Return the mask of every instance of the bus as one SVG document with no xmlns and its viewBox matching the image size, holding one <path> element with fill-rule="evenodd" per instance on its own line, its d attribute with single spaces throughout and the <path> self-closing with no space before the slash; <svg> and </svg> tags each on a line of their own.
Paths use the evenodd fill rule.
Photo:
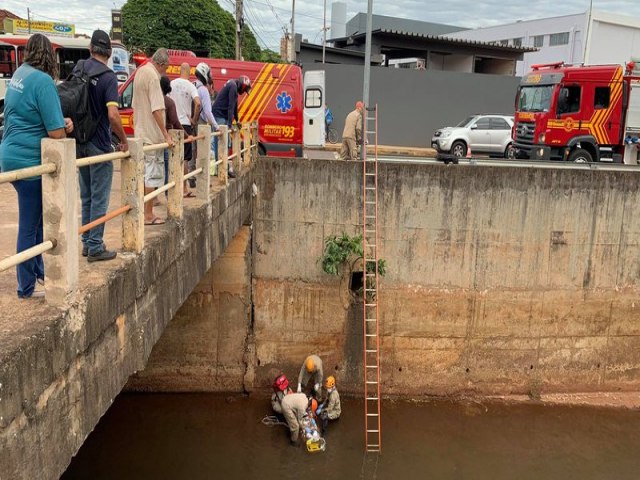
<svg viewBox="0 0 640 480">
<path fill-rule="evenodd" d="M 10 79 L 17 68 L 22 64 L 24 57 L 24 52 L 29 36 L 24 35 L 0 34 L 0 98 L 3 98 L 6 87 L 6 82 Z M 49 37 L 55 52 L 58 63 L 60 79 L 65 79 L 71 72 L 78 60 L 89 58 L 89 38 L 73 38 Z M 108 64 L 115 72 L 119 83 L 125 83 L 129 77 L 130 70 L 129 63 L 129 53 L 121 43 L 112 41 L 112 55 Z"/>
</svg>

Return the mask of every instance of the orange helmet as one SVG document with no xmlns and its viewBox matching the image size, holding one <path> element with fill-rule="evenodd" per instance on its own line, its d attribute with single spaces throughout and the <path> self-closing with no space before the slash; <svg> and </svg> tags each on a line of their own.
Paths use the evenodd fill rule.
<svg viewBox="0 0 640 480">
<path fill-rule="evenodd" d="M 325 383 L 325 388 L 329 389 L 335 387 L 335 378 L 334 376 L 330 376 L 326 378 Z"/>
<path fill-rule="evenodd" d="M 312 373 L 315 369 L 315 363 L 312 357 L 310 356 L 306 358 L 305 365 L 307 372 Z"/>
<path fill-rule="evenodd" d="M 310 411 L 314 416 L 316 412 L 318 407 L 318 403 L 316 399 L 312 397 L 309 401 L 308 408 L 309 412 Z"/>
</svg>

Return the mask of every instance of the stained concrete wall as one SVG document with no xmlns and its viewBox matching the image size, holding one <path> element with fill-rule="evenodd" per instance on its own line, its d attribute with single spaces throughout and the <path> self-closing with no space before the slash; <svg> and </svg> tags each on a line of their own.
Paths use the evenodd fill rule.
<svg viewBox="0 0 640 480">
<path fill-rule="evenodd" d="M 640 270 L 640 178 L 636 173 L 404 164 L 381 164 L 379 181 L 380 215 L 380 256 L 386 259 L 390 270 L 380 285 L 382 388 L 387 395 L 410 395 L 466 393 L 515 393 L 637 390 L 640 386 L 640 303 L 637 299 Z M 331 161 L 262 159 L 255 176 L 259 191 L 254 210 L 254 276 L 253 283 L 256 385 L 266 387 L 281 370 L 295 377 L 306 354 L 317 353 L 325 360 L 325 372 L 335 372 L 342 390 L 356 392 L 362 389 L 362 305 L 351 300 L 346 281 L 323 274 L 317 262 L 327 234 L 359 233 L 362 173 L 360 164 Z"/>
<path fill-rule="evenodd" d="M 240 229 L 225 251 L 214 263 L 168 325 L 153 350 L 145 368 L 130 378 L 126 388 L 130 391 L 181 392 L 243 391 L 248 359 L 247 350 L 250 346 L 251 310 L 251 258 L 250 251 L 251 229 L 246 226 Z"/>
<path fill-rule="evenodd" d="M 99 265 L 78 295 L 78 300 L 65 311 L 49 311 L 42 318 L 34 319 L 31 334 L 12 337 L 0 346 L 0 479 L 30 479 L 59 478 L 76 452 L 123 387 L 130 375 L 144 367 L 153 347 L 169 321 L 250 215 L 252 171 L 248 169 L 226 188 L 216 192 L 210 203 L 186 208 L 183 222 L 172 222 L 147 236 L 147 245 L 140 256 L 127 256 L 119 270 L 105 274 Z"/>
</svg>

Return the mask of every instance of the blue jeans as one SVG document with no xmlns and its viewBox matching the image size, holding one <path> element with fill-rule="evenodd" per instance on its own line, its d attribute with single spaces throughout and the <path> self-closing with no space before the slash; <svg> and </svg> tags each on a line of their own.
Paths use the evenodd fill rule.
<svg viewBox="0 0 640 480">
<path fill-rule="evenodd" d="M 218 142 L 219 138 L 220 137 L 216 136 L 212 138 L 212 148 L 214 152 L 216 162 L 217 160 L 218 162 Z M 214 117 L 217 124 L 220 125 L 226 125 L 227 123 L 227 119 L 222 117 Z M 229 136 L 229 140 L 231 139 Z"/>
<path fill-rule="evenodd" d="M 81 213 L 83 226 L 105 215 L 108 208 L 112 184 L 113 166 L 111 161 L 79 168 L 79 175 L 80 194 L 82 205 Z M 104 223 L 82 234 L 83 245 L 88 248 L 88 255 L 97 255 L 104 251 L 103 239 L 104 229 Z M 103 152 L 90 142 L 85 144 L 76 144 L 76 150 L 77 158 L 81 158 L 109 153 Z"/>
<path fill-rule="evenodd" d="M 11 182 L 18 194 L 19 216 L 19 224 L 17 242 L 17 249 L 18 253 L 43 242 L 42 190 L 41 178 L 36 180 L 23 180 Z M 42 256 L 38 256 L 19 264 L 16 268 L 18 287 L 17 293 L 20 298 L 30 297 L 34 290 L 37 278 L 44 279 L 44 266 Z"/>
</svg>

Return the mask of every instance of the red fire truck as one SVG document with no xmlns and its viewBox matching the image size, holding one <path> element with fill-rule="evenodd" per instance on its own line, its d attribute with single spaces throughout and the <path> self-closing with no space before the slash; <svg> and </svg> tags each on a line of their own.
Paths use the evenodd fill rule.
<svg viewBox="0 0 640 480">
<path fill-rule="evenodd" d="M 237 78 L 241 75 L 246 75 L 251 79 L 252 89 L 249 95 L 239 96 L 238 115 L 241 123 L 259 120 L 259 147 L 262 154 L 282 156 L 302 156 L 303 138 L 303 79 L 301 69 L 296 65 L 237 61 L 221 59 L 198 58 L 190 52 L 170 51 L 170 64 L 165 72 L 171 79 L 179 77 L 180 66 L 184 61 L 191 66 L 191 79 L 195 82 L 195 68 L 198 63 L 205 62 L 210 66 L 215 88 L 218 92 L 229 79 Z M 134 135 L 132 103 L 134 71 L 130 78 L 120 89 L 120 112 L 125 130 L 128 135 Z M 306 93 L 314 107 L 324 107 L 322 96 L 324 92 L 322 87 L 322 92 L 311 89 Z M 324 122 L 315 122 L 315 126 L 324 128 Z M 138 62 L 145 61 L 137 55 L 133 57 Z"/>
<path fill-rule="evenodd" d="M 574 161 L 584 163 L 599 161 L 634 163 L 638 160 L 637 145 L 640 132 L 640 78 L 634 70 L 635 65 L 631 62 L 624 68 L 620 65 L 585 66 L 581 65 L 571 66 L 560 63 L 534 65 L 531 72 L 523 77 L 516 99 L 515 123 L 512 131 L 516 158 Z"/>
</svg>

